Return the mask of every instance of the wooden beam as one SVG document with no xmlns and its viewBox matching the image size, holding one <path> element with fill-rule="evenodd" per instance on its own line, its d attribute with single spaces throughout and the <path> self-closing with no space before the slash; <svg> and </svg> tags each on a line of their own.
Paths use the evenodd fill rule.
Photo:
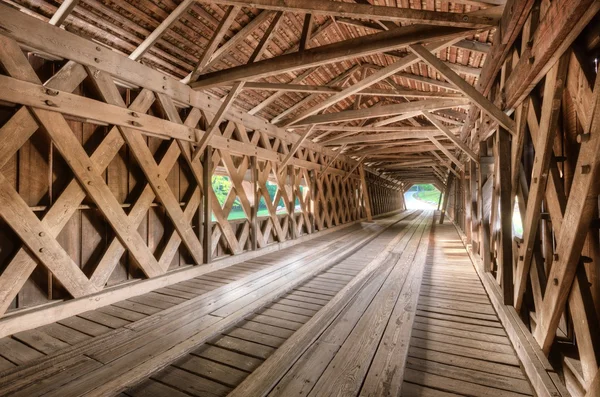
<svg viewBox="0 0 600 397">
<path fill-rule="evenodd" d="M 342 145 L 337 152 L 333 157 L 320 172 L 320 174 L 319 179 L 323 178 L 323 177 L 326 173 L 326 172 L 333 164 L 338 158 L 342 153 L 346 147 L 346 145 Z"/>
<path fill-rule="evenodd" d="M 387 105 L 356 110 L 348 110 L 339 112 L 310 116 L 294 125 L 319 124 L 370 118 L 390 116 L 400 114 L 405 114 L 417 112 L 419 113 L 423 110 L 433 110 L 449 108 L 468 104 L 468 99 L 432 99 L 408 102 L 399 104 Z"/>
<path fill-rule="evenodd" d="M 255 82 L 246 82 L 245 89 L 271 91 L 296 92 L 326 94 L 335 94 L 343 91 L 342 87 L 323 86 L 299 84 L 283 83 Z M 462 98 L 463 94 L 455 93 L 428 91 L 421 91 L 408 89 L 392 90 L 373 88 L 366 88 L 357 93 L 361 95 L 375 96 L 421 98 L 425 97 L 430 98 Z"/>
<path fill-rule="evenodd" d="M 195 0 L 184 0 L 179 4 L 175 10 L 170 13 L 167 17 L 129 56 L 130 59 L 135 60 L 139 60 L 160 38 L 164 34 L 188 9 L 191 5 L 195 3 Z"/>
<path fill-rule="evenodd" d="M 487 54 L 490 50 L 491 45 L 487 43 L 480 42 L 475 40 L 465 40 L 460 41 L 452 46 L 458 48 L 465 50 L 473 51 Z M 350 18 L 336 17 L 335 20 L 337 23 L 364 28 L 372 29 L 377 31 L 388 30 L 383 27 L 380 23 L 374 23 L 362 20 L 354 19 Z M 358 3 L 360 1 L 354 0 Z"/>
<path fill-rule="evenodd" d="M 313 102 L 315 99 L 319 99 L 321 96 L 320 94 L 314 93 L 297 102 L 276 116 L 271 119 L 271 122 L 280 125 L 289 125 L 289 120 L 281 121 L 289 115 L 301 109 L 306 105 Z M 358 72 L 363 66 L 357 64 L 348 69 L 344 72 L 338 75 L 328 82 L 326 86 L 333 86 L 339 83 L 342 88 L 350 79 L 354 73 Z"/>
<path fill-rule="evenodd" d="M 362 164 L 366 157 L 366 155 L 365 155 L 360 158 L 344 178 L 343 177 L 342 183 L 345 183 L 351 176 L 354 171 Z"/>
<path fill-rule="evenodd" d="M 495 39 L 482 70 L 481 77 L 477 85 L 478 91 L 485 95 L 488 94 L 502 66 L 504 60 L 507 58 L 508 54 L 526 22 L 535 3 L 535 0 L 508 0 L 501 19 L 498 39 Z"/>
<path fill-rule="evenodd" d="M 429 134 L 428 138 L 431 142 L 449 158 L 461 171 L 464 170 L 464 164 L 459 161 L 451 152 L 434 137 L 430 135 Z"/>
<path fill-rule="evenodd" d="M 433 78 L 424 77 L 420 75 L 415 74 L 406 72 L 395 73 L 394 77 L 415 81 L 415 82 L 427 84 L 432 86 L 454 91 L 460 91 L 454 85 L 449 83 L 445 81 L 438 80 Z"/>
<path fill-rule="evenodd" d="M 186 83 L 195 82 L 203 71 L 208 63 L 209 63 L 214 52 L 229 29 L 230 25 L 235 19 L 241 7 L 239 6 L 230 6 L 223 17 L 198 62 L 194 69 L 184 81 Z"/>
<path fill-rule="evenodd" d="M 49 22 L 49 24 L 59 27 L 63 24 L 66 19 L 77 5 L 80 0 L 64 0 L 60 6 L 53 15 Z"/>
<path fill-rule="evenodd" d="M 374 127 L 370 125 L 366 126 L 348 126 L 326 125 L 317 125 L 314 129 L 321 131 L 328 131 L 351 132 L 357 133 L 360 132 L 418 132 L 416 133 L 425 132 L 436 132 L 439 130 L 437 128 L 429 126 L 421 127 L 406 126 L 388 127 Z"/>
<path fill-rule="evenodd" d="M 212 262 L 212 226 L 213 222 L 212 217 L 213 217 L 212 206 L 213 194 L 211 194 L 212 186 L 212 176 L 213 172 L 212 155 L 213 151 L 211 145 L 206 145 L 203 161 L 202 173 L 203 197 L 203 217 L 204 221 L 203 226 L 203 231 L 204 239 L 203 243 L 204 263 L 208 264 Z"/>
<path fill-rule="evenodd" d="M 220 124 L 226 113 L 233 104 L 234 100 L 244 87 L 245 82 L 239 81 L 235 82 L 228 94 L 215 114 L 204 136 L 200 139 L 192 157 L 192 162 L 196 161 L 204 151 L 210 139 L 218 129 Z M 282 17 L 282 13 L 278 12 L 265 32 L 263 36 L 247 62 L 247 64 L 252 64 L 257 59 L 262 56 L 267 44 L 270 40 L 278 25 Z M 237 14 L 237 10 L 230 10 L 231 14 Z M 221 25 L 232 23 L 224 20 Z M 303 140 L 298 144 L 301 145 Z"/>
<path fill-rule="evenodd" d="M 443 201 L 442 203 L 439 224 L 443 224 L 447 206 L 448 204 L 449 195 L 453 180 L 453 174 L 451 173 L 450 172 L 447 179 L 445 191 L 443 193 Z"/>
<path fill-rule="evenodd" d="M 280 169 L 284 169 L 288 164 L 302 144 L 310 135 L 313 131 L 314 129 L 314 125 L 312 125 L 302 134 L 300 139 L 294 143 L 294 144 L 280 165 Z"/>
<path fill-rule="evenodd" d="M 452 163 L 443 159 L 436 151 L 430 151 L 431 154 L 438 159 L 443 166 L 447 168 L 447 170 L 453 173 L 458 178 L 460 178 L 460 174 L 452 167 Z"/>
<path fill-rule="evenodd" d="M 498 215 L 500 222 L 497 263 L 499 268 L 501 268 L 502 279 L 501 284 L 504 302 L 505 305 L 512 305 L 514 300 L 513 268 L 512 239 L 512 226 L 511 189 L 510 183 L 511 177 L 510 163 L 511 159 L 510 135 L 507 131 L 500 127 L 496 133 L 496 143 L 497 167 L 494 172 L 497 174 L 498 208 Z"/>
<path fill-rule="evenodd" d="M 439 130 L 433 130 L 426 128 L 422 130 L 417 130 L 418 127 L 409 127 L 416 129 L 413 131 L 382 133 L 384 132 L 367 135 L 355 135 L 350 137 L 338 138 L 330 140 L 325 144 L 330 145 L 350 144 L 359 143 L 378 142 L 416 138 L 428 138 L 433 133 L 435 133 Z"/>
<path fill-rule="evenodd" d="M 251 109 L 248 113 L 251 114 L 255 114 L 264 109 L 282 96 L 287 92 L 284 90 L 276 90 L 278 91 L 267 98 Z M 313 68 L 309 68 L 291 80 L 288 84 L 293 85 L 301 82 L 309 76 L 319 68 L 314 66 Z M 248 85 L 255 84 L 262 84 L 258 83 L 247 82 Z"/>
<path fill-rule="evenodd" d="M 343 90 L 337 94 L 304 111 L 300 114 L 291 119 L 288 123 L 293 123 L 301 120 L 329 107 L 340 101 L 345 99 L 380 81 L 385 79 L 395 74 L 402 69 L 409 67 L 417 63 L 419 59 L 416 55 L 411 54 L 382 69 L 378 70 L 374 73 L 350 87 Z M 447 40 L 436 42 L 425 46 L 433 51 L 444 49 L 463 37 L 459 37 Z"/>
<path fill-rule="evenodd" d="M 449 27 L 440 27 L 433 29 L 429 26 L 413 25 L 392 30 L 342 41 L 295 53 L 275 57 L 257 62 L 252 65 L 242 65 L 223 70 L 210 73 L 200 76 L 196 82 L 190 85 L 195 89 L 205 89 L 233 81 L 244 80 L 252 80 L 292 71 L 374 54 L 384 51 L 402 48 L 417 42 L 436 40 L 455 37 L 465 33 L 466 29 Z"/>
<path fill-rule="evenodd" d="M 549 352 L 555 333 L 566 303 L 580 259 L 581 253 L 597 203 L 599 185 L 597 181 L 600 163 L 600 74 L 596 79 L 593 92 L 592 120 L 589 132 L 590 140 L 581 144 L 574 175 L 562 225 L 558 234 L 559 240 L 555 251 L 557 256 L 552 265 L 548 279 L 549 281 L 544 296 L 543 305 L 537 317 L 538 322 L 534 332 L 534 336 L 544 351 Z"/>
<path fill-rule="evenodd" d="M 478 156 L 451 131 L 450 129 L 440 122 L 436 116 L 427 111 L 423 111 L 422 114 L 436 127 L 448 138 L 454 143 L 469 157 L 475 162 L 478 163 Z"/>
<path fill-rule="evenodd" d="M 298 51 L 303 52 L 307 48 L 307 44 L 310 40 L 310 35 L 312 31 L 313 17 L 311 13 L 305 14 L 304 22 L 300 38 Z M 282 10 L 278 12 L 283 12 Z"/>
<path fill-rule="evenodd" d="M 551 3 L 539 24 L 531 41 L 531 46 L 527 46 L 522 53 L 518 63 L 507 80 L 505 86 L 506 109 L 511 108 L 522 101 L 548 72 L 555 63 L 570 46 L 600 9 L 600 2 L 592 0 L 559 0 Z"/>
<path fill-rule="evenodd" d="M 462 49 L 467 50 L 483 53 L 489 53 L 491 46 L 490 44 L 481 42 L 476 40 L 465 40 L 460 41 L 453 45 L 454 47 Z"/>
<path fill-rule="evenodd" d="M 360 19 L 371 19 L 385 21 L 416 23 L 425 23 L 429 25 L 438 25 L 477 28 L 488 28 L 495 24 L 495 19 L 491 17 L 447 12 L 441 12 L 384 6 L 379 6 L 351 3 L 343 3 L 327 0 L 290 0 L 283 2 L 276 0 L 216 0 L 215 2 L 221 4 L 256 7 L 262 9 L 266 9 L 299 13 L 311 13 L 341 17 L 352 17 Z"/>
<path fill-rule="evenodd" d="M 209 62 L 205 67 L 205 69 L 209 69 L 222 59 L 227 53 L 235 49 L 236 45 L 244 41 L 253 32 L 263 24 L 273 13 L 269 11 L 263 11 L 255 17 L 220 47 L 214 50 Z"/>
<path fill-rule="evenodd" d="M 220 106 L 218 99 L 201 92 L 194 91 L 188 86 L 173 78 L 103 47 L 91 41 L 45 23 L 0 3 L 0 28 L 5 35 L 14 39 L 24 48 L 43 49 L 54 55 L 97 68 L 112 75 L 116 79 L 126 82 L 134 86 L 146 88 L 155 92 L 169 95 L 176 102 L 196 107 L 206 112 L 212 112 Z M 287 131 L 234 107 L 227 113 L 226 118 L 244 125 L 248 128 L 292 144 L 299 138 L 298 134 Z M 273 159 L 274 152 L 241 142 L 227 143 L 226 139 L 215 137 L 213 144 L 236 150 L 245 153 L 248 149 L 263 158 Z M 88 111 L 95 116 L 84 118 L 93 119 L 104 118 L 104 112 L 96 112 L 97 107 L 110 106 L 94 100 L 85 106 L 77 106 L 73 111 Z M 305 141 L 303 147 L 319 153 L 334 153 L 330 150 L 311 141 Z M 173 127 L 155 129 L 160 136 Z M 91 99 L 77 96 L 74 103 Z M 161 123 L 165 120 L 153 118 L 151 124 Z M 52 111 L 58 110 L 64 113 L 64 107 L 52 107 Z M 57 96 L 49 97 L 43 99 L 57 100 Z M 293 162 L 309 166 L 309 162 Z M 36 107 L 40 102 L 39 96 L 35 101 Z M 36 92 L 43 92 L 44 88 L 38 88 Z M 58 97 L 62 99 L 62 91 Z M 7 90 L 0 90 L 4 94 Z M 128 124 L 129 128 L 136 128 Z"/>
<path fill-rule="evenodd" d="M 221 122 L 225 114 L 233 104 L 233 102 L 242 89 L 245 82 L 237 82 L 231 89 L 214 116 L 206 132 L 198 142 L 192 158 L 192 162 L 198 160 L 208 144 L 210 140 L 218 130 Z"/>
<path fill-rule="evenodd" d="M 499 109 L 489 100 L 452 70 L 432 53 L 421 45 L 416 44 L 409 47 L 411 51 L 429 65 L 438 71 L 444 77 L 458 88 L 462 93 L 468 97 L 487 114 L 495 120 L 502 126 L 510 132 L 514 134 L 516 130 L 514 123 L 506 114 Z"/>
<path fill-rule="evenodd" d="M 366 180 L 365 171 L 363 165 L 359 166 L 359 171 L 362 189 L 364 204 L 365 205 L 366 217 L 368 221 L 372 221 L 373 217 L 372 218 L 372 213 L 371 202 L 369 194 L 368 186 Z"/>
<path fill-rule="evenodd" d="M 546 191 L 546 183 L 549 173 L 550 160 L 553 154 L 553 147 L 557 130 L 563 91 L 566 81 L 568 61 L 568 54 L 564 55 L 560 60 L 550 71 L 545 81 L 542 111 L 535 147 L 535 155 L 532 172 L 526 211 L 524 215 L 523 230 L 523 243 L 520 247 L 519 252 L 515 282 L 515 309 L 520 310 L 526 286 L 535 244 L 539 241 L 538 230 L 541 212 L 541 204 Z"/>
<path fill-rule="evenodd" d="M 592 397 L 600 395 L 600 370 L 598 370 L 585 396 L 586 397 Z"/>
</svg>

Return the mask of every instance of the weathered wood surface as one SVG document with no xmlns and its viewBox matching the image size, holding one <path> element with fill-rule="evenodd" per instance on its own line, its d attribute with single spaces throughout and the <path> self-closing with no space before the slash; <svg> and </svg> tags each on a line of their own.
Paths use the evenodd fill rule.
<svg viewBox="0 0 600 397">
<path fill-rule="evenodd" d="M 176 284 L 93 311 L 84 313 L 31 331 L 26 331 L 0 340 L 6 347 L 0 354 L 6 362 L 6 370 L 0 376 L 1 393 L 17 392 L 23 395 L 79 395 L 85 393 L 106 395 L 148 375 L 236 323 L 243 320 L 246 316 L 288 293 L 304 281 L 310 279 L 375 238 L 388 227 L 411 214 L 410 211 L 369 225 L 352 227 L 323 236 L 318 242 L 305 242 L 287 249 Z M 298 291 L 309 299 L 327 283 L 338 283 L 326 274 L 310 281 L 308 291 Z M 340 280 L 349 280 L 350 276 L 339 275 Z M 11 372 L 10 365 L 18 365 Z"/>
<path fill-rule="evenodd" d="M 402 394 L 408 396 L 434 394 L 438 391 L 460 395 L 493 395 L 506 396 L 533 395 L 532 389 L 525 375 L 519 367 L 520 363 L 484 289 L 460 237 L 452 224 L 447 222 L 435 226 L 423 278 L 409 349 Z"/>
</svg>

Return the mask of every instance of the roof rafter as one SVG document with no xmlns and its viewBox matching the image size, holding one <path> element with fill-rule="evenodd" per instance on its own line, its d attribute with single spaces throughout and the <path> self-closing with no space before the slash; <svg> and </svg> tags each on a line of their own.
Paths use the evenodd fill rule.
<svg viewBox="0 0 600 397">
<path fill-rule="evenodd" d="M 434 28 L 424 25 L 412 25 L 392 30 L 342 41 L 294 53 L 279 56 L 257 62 L 250 66 L 243 65 L 202 75 L 197 81 L 191 84 L 191 88 L 204 89 L 224 84 L 228 82 L 240 80 L 252 80 L 277 74 L 365 56 L 388 50 L 402 48 L 418 42 L 448 39 L 466 35 L 466 30 L 461 28 L 447 27 L 438 27 Z"/>
<path fill-rule="evenodd" d="M 415 23 L 425 23 L 431 25 L 437 25 L 476 28 L 492 27 L 496 21 L 494 17 L 483 15 L 474 16 L 466 14 L 421 10 L 384 6 L 376 6 L 364 4 L 347 3 L 324 0 L 281 1 L 277 0 L 212 0 L 220 4 L 250 6 L 259 8 L 300 13 L 312 13 L 343 17 L 350 17 L 388 21 Z"/>
</svg>

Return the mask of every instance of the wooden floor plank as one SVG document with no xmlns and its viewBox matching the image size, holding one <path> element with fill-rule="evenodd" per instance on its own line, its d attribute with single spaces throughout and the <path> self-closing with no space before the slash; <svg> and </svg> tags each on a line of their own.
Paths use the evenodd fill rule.
<svg viewBox="0 0 600 397">
<path fill-rule="evenodd" d="M 191 354 L 224 364 L 229 366 L 246 372 L 250 372 L 257 368 L 264 360 L 242 354 L 216 346 L 208 345 L 203 345 L 198 349 L 191 353 Z"/>
<path fill-rule="evenodd" d="M 526 395 L 531 395 L 531 387 L 528 382 L 524 380 L 520 380 L 496 374 L 487 373 L 475 370 L 462 368 L 440 363 L 409 357 L 407 360 L 407 367 L 417 371 L 424 372 L 453 379 L 461 380 L 493 388 L 519 393 Z"/>
<path fill-rule="evenodd" d="M 26 331 L 13 335 L 12 337 L 42 353 L 49 354 L 57 350 L 68 347 L 68 344 L 37 329 Z"/>
<path fill-rule="evenodd" d="M 30 347 L 25 344 L 10 337 L 0 339 L 0 355 L 14 364 L 19 365 L 40 357 L 43 357 L 43 353 L 40 352 Z"/>
<path fill-rule="evenodd" d="M 162 397 L 166 396 L 173 397 L 189 397 L 190 395 L 182 392 L 174 388 L 161 383 L 155 380 L 149 379 L 134 387 L 128 390 L 125 394 L 132 397 Z"/>
<path fill-rule="evenodd" d="M 171 387 L 194 396 L 203 397 L 225 396 L 230 392 L 231 388 L 216 382 L 191 373 L 173 366 L 169 366 L 162 371 L 153 376 L 152 379 Z M 169 396 L 169 394 L 163 394 L 163 396 Z"/>
<path fill-rule="evenodd" d="M 247 376 L 247 372 L 242 371 L 234 368 L 205 358 L 192 355 L 188 355 L 172 364 L 176 367 L 198 375 L 204 378 L 226 385 L 230 387 L 234 387 L 242 381 Z"/>
<path fill-rule="evenodd" d="M 457 394 L 481 397 L 486 397 L 492 395 L 500 397 L 522 397 L 522 394 L 512 392 L 503 390 L 493 387 L 488 387 L 465 381 L 459 380 L 415 370 L 411 368 L 406 368 L 405 373 L 405 381 L 423 386 Z"/>
</svg>

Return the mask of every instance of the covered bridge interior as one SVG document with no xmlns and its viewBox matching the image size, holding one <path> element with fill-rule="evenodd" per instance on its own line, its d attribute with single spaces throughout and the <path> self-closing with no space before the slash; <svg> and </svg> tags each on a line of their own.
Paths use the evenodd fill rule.
<svg viewBox="0 0 600 397">
<path fill-rule="evenodd" d="M 600 223 L 599 216 L 600 156 L 599 0 L 0 0 L 0 395 L 37 396 L 430 396 L 600 396 Z M 413 185 L 432 184 L 444 195 L 430 210 L 406 208 L 404 195 Z"/>
</svg>

